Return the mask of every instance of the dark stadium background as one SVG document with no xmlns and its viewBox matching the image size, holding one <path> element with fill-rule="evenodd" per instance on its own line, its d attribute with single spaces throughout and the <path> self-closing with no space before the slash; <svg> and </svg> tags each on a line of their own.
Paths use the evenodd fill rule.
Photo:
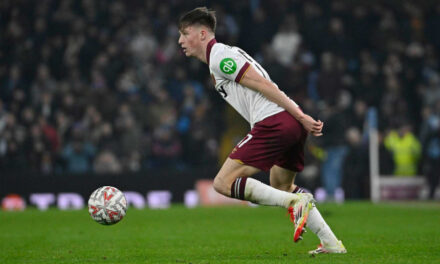
<svg viewBox="0 0 440 264">
<path fill-rule="evenodd" d="M 324 137 L 309 140 L 306 160 L 307 170 L 298 176 L 299 183 L 312 190 L 323 185 L 321 170 L 329 150 L 340 147 L 346 150 L 342 163 L 340 183 L 348 199 L 369 199 L 368 137 L 365 124 L 368 109 L 376 108 L 382 140 L 392 129 L 409 129 L 422 148 L 415 165 L 417 175 L 434 175 L 429 183 L 436 185 L 438 181 L 440 159 L 429 148 L 429 143 L 440 136 L 436 123 L 440 117 L 440 76 L 439 67 L 440 33 L 440 5 L 434 1 L 227 1 L 135 1 L 71 0 L 53 1 L 1 0 L 0 5 L 0 199 L 13 192 L 26 197 L 33 192 L 77 192 L 85 196 L 101 184 L 112 184 L 144 193 L 156 189 L 173 190 L 173 201 L 181 201 L 183 192 L 193 187 L 197 179 L 212 179 L 220 165 L 234 145 L 247 133 L 249 127 L 214 91 L 207 67 L 194 59 L 185 58 L 177 45 L 178 33 L 176 24 L 181 14 L 198 6 L 208 6 L 217 12 L 218 23 L 216 37 L 218 41 L 241 47 L 260 62 L 276 83 L 308 113 L 325 122 Z M 390 150 L 381 145 L 381 174 L 392 174 L 395 168 Z"/>
</svg>

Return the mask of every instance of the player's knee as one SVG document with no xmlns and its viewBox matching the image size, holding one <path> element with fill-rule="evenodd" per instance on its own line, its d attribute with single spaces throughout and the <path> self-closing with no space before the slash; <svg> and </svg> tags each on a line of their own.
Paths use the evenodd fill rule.
<svg viewBox="0 0 440 264">
<path fill-rule="evenodd" d="M 229 195 L 228 191 L 230 190 L 230 186 L 227 186 L 227 184 L 224 179 L 220 178 L 222 177 L 216 176 L 213 183 L 214 190 L 221 194 L 229 196 L 227 195 Z"/>
</svg>

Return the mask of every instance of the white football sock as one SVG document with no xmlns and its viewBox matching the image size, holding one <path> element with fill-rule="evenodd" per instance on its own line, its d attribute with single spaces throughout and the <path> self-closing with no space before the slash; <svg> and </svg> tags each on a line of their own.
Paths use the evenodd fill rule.
<svg viewBox="0 0 440 264">
<path fill-rule="evenodd" d="M 258 204 L 265 205 L 279 206 L 287 208 L 295 203 L 298 199 L 298 195 L 292 193 L 279 190 L 272 187 L 252 178 L 238 178 L 234 183 L 237 191 L 232 193 L 232 197 L 236 198 L 244 198 L 244 200 L 250 201 Z M 240 182 L 244 186 L 242 181 L 246 181 L 245 182 L 244 188 L 240 188 Z M 240 191 L 245 195 L 241 196 Z M 238 195 L 234 197 L 234 193 Z"/>
<path fill-rule="evenodd" d="M 313 203 L 313 208 L 310 210 L 309 215 L 307 222 L 307 227 L 314 233 L 318 236 L 324 246 L 328 246 L 330 247 L 337 246 L 338 241 L 336 237 L 328 225 L 323 218 L 318 210 L 314 204 Z"/>
</svg>

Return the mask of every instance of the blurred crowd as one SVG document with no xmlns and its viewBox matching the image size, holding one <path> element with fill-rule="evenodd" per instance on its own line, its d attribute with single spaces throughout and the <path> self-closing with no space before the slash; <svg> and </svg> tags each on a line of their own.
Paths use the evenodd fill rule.
<svg viewBox="0 0 440 264">
<path fill-rule="evenodd" d="M 175 3 L 172 9 L 165 3 L 158 1 L 53 1 L 49 0 L 37 1 L 16 0 L 0 2 L 0 84 L 0 163 L 2 168 L 29 169 L 44 173 L 61 172 L 79 173 L 93 171 L 105 173 L 109 172 L 132 171 L 163 166 L 182 168 L 193 165 L 216 162 L 217 139 L 220 132 L 221 122 L 217 122 L 219 114 L 205 89 L 207 73 L 203 66 L 186 60 L 177 47 L 178 31 L 176 25 L 176 15 L 190 7 Z"/>
<path fill-rule="evenodd" d="M 377 109 L 378 124 L 381 134 L 381 169 L 383 174 L 408 175 L 425 174 L 438 181 L 440 158 L 440 56 L 440 5 L 434 1 L 373 2 L 276 0 L 268 1 L 251 0 L 191 1 L 167 1 L 43 0 L 39 1 L 17 0 L 1 0 L 0 5 L 0 169 L 28 169 L 43 173 L 62 172 L 107 172 L 136 171 L 146 168 L 170 167 L 183 168 L 202 165 L 217 166 L 225 127 L 225 103 L 213 92 L 207 67 L 196 60 L 185 58 L 177 45 L 178 33 L 176 24 L 181 13 L 206 4 L 217 12 L 217 40 L 243 48 L 263 65 L 277 84 L 307 112 L 325 122 L 324 137 L 310 140 L 307 163 L 319 165 L 322 181 L 331 196 L 339 186 L 348 185 L 357 194 L 364 195 L 368 180 L 367 115 L 372 108 Z"/>
</svg>

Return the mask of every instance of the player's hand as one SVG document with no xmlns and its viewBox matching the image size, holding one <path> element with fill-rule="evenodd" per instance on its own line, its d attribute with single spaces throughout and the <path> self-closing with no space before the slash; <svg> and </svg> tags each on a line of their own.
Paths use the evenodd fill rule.
<svg viewBox="0 0 440 264">
<path fill-rule="evenodd" d="M 319 120 L 317 121 L 315 120 L 310 116 L 306 114 L 304 114 L 303 118 L 300 120 L 306 130 L 314 136 L 318 137 L 323 135 L 322 130 L 324 124 L 323 122 Z"/>
</svg>

